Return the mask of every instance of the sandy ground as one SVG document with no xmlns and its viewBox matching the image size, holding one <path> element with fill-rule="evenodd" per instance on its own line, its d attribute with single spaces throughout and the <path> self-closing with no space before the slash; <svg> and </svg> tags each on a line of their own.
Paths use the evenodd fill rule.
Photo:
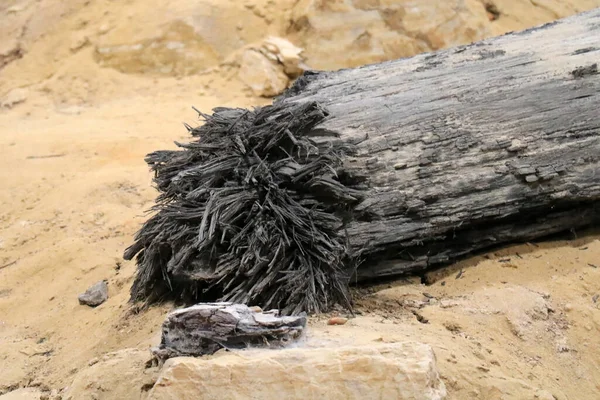
<svg viewBox="0 0 600 400">
<path fill-rule="evenodd" d="M 46 0 L 46 25 L 29 22 L 20 34 L 23 41 L 32 35 L 25 57 L 0 69 L 0 99 L 18 100 L 0 110 L 0 260 L 0 394 L 19 387 L 38 386 L 61 389 L 69 385 L 75 373 L 85 367 L 90 360 L 108 352 L 129 347 L 147 348 L 157 343 L 161 323 L 170 304 L 140 312 L 126 303 L 135 265 L 120 258 L 156 196 L 143 157 L 150 151 L 173 147 L 173 141 L 186 138 L 182 122 L 197 123 L 191 105 L 206 111 L 216 106 L 252 106 L 269 103 L 268 99 L 254 98 L 225 65 L 207 72 L 184 76 L 155 76 L 151 74 L 128 74 L 100 66 L 87 38 L 104 27 L 92 17 L 110 11 L 110 23 L 117 21 L 120 11 L 144 6 L 138 1 L 112 7 L 110 1 L 73 1 L 68 7 L 57 1 Z M 429 275 L 428 285 L 415 278 L 356 290 L 358 315 L 345 326 L 327 327 L 325 315 L 312 318 L 306 346 L 419 340 L 433 345 L 442 375 L 452 399 L 597 399 L 600 388 L 600 235 L 579 232 L 579 239 L 521 245 L 465 261 Z M 94 309 L 78 305 L 77 295 L 102 278 L 109 280 L 109 301 Z M 527 25 L 526 17 L 517 18 L 507 12 L 506 29 Z M 9 6 L 27 11 L 33 2 L 10 1 L 0 9 L 6 14 Z M 499 33 L 499 26 L 492 26 L 491 33 Z"/>
</svg>

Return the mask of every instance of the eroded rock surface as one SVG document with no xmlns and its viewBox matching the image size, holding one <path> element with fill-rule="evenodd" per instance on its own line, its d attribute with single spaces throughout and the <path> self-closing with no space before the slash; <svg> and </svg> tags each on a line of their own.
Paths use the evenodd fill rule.
<svg viewBox="0 0 600 400">
<path fill-rule="evenodd" d="M 290 349 L 274 351 L 257 350 L 241 352 L 212 359 L 176 358 L 170 360 L 165 364 L 158 380 L 148 396 L 149 400 L 193 399 L 197 398 L 212 399 L 247 399 L 254 398 L 263 400 L 296 399 L 337 399 L 342 400 L 379 398 L 384 399 L 445 399 L 446 389 L 438 374 L 435 357 L 430 346 L 419 343 L 398 343 L 378 346 L 304 349 Z"/>
<path fill-rule="evenodd" d="M 151 386 L 155 379 L 156 369 L 146 369 L 146 363 L 151 357 L 149 350 L 125 349 L 117 352 L 107 354 L 98 360 L 92 360 L 89 367 L 83 369 L 77 373 L 73 382 L 69 387 L 63 398 L 67 400 L 103 400 L 126 399 L 139 399 L 145 396 L 147 388 Z"/>
</svg>

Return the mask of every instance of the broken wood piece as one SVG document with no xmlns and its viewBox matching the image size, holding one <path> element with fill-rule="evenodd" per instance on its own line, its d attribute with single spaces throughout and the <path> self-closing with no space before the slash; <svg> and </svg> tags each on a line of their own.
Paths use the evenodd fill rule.
<svg viewBox="0 0 600 400">
<path fill-rule="evenodd" d="M 249 347 L 281 347 L 299 339 L 304 331 L 307 320 L 305 316 L 285 317 L 279 317 L 277 309 L 266 312 L 256 312 L 245 305 L 223 302 L 221 303 L 202 303 L 189 307 L 176 310 L 168 314 L 162 328 L 162 337 L 160 345 L 152 350 L 154 354 L 161 362 L 169 358 L 179 356 L 195 356 L 210 355 L 223 348 L 228 349 L 241 349 Z"/>
<path fill-rule="evenodd" d="M 306 73 L 274 105 L 251 110 L 217 108 L 202 127 L 189 129 L 196 140 L 177 151 L 158 151 L 147 156 L 160 194 L 156 214 L 143 227 L 124 257 L 137 257 L 138 271 L 131 293 L 133 301 L 158 298 L 166 292 L 178 299 L 190 294 L 195 300 L 218 299 L 282 309 L 285 313 L 316 312 L 347 299 L 349 281 L 363 281 L 423 271 L 502 244 L 532 240 L 599 222 L 600 130 L 597 111 L 600 100 L 600 77 L 597 66 L 600 49 L 600 8 L 533 29 L 485 40 L 471 45 L 353 69 Z"/>
</svg>

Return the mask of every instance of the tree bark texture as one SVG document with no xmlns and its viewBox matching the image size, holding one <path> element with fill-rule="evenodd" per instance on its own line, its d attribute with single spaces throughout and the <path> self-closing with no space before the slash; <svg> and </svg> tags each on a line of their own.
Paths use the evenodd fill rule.
<svg viewBox="0 0 600 400">
<path fill-rule="evenodd" d="M 509 34 L 470 45 L 394 61 L 334 72 L 309 72 L 276 102 L 290 104 L 315 101 L 330 114 L 313 132 L 312 139 L 318 142 L 340 141 L 356 145 L 357 153 L 344 159 L 344 172 L 360 180 L 366 193 L 363 200 L 354 208 L 354 218 L 346 227 L 352 249 L 361 253 L 364 260 L 355 277 L 360 280 L 422 270 L 492 246 L 515 241 L 529 240 L 595 223 L 599 216 L 597 202 L 600 195 L 600 76 L 597 71 L 600 60 L 600 8 L 522 32 Z"/>
<path fill-rule="evenodd" d="M 146 222 L 125 254 L 127 260 L 137 255 L 138 270 L 131 290 L 132 300 L 152 300 L 166 294 L 195 301 L 225 301 L 281 309 L 282 313 L 319 312 L 338 302 L 349 306 L 348 285 L 351 276 L 357 281 L 421 271 L 500 244 L 537 238 L 595 223 L 600 217 L 597 201 L 600 195 L 600 74 L 600 9 L 532 29 L 434 53 L 348 70 L 306 73 L 273 105 L 252 110 L 217 108 L 201 127 L 188 128 L 194 140 L 175 151 L 157 151 L 147 156 L 159 192 L 154 216 Z"/>
</svg>

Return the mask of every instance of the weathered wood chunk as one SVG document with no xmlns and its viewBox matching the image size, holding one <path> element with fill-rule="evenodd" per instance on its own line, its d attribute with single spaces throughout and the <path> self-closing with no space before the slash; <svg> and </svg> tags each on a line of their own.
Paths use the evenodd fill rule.
<svg viewBox="0 0 600 400">
<path fill-rule="evenodd" d="M 152 349 L 155 356 L 162 361 L 169 358 L 179 356 L 195 356 L 210 355 L 223 348 L 228 349 L 238 349 L 250 347 L 281 347 L 300 338 L 306 326 L 306 317 L 302 316 L 288 317 L 280 317 L 277 310 L 272 310 L 267 312 L 257 311 L 243 304 L 224 303 L 202 303 L 186 308 L 176 310 L 170 313 L 163 324 L 161 342 L 158 348 Z"/>
<path fill-rule="evenodd" d="M 347 302 L 349 282 L 422 271 L 507 242 L 526 241 L 600 222 L 600 119 L 600 75 L 597 68 L 600 38 L 600 8 L 527 31 L 505 35 L 455 49 L 346 70 L 306 73 L 274 105 L 252 110 L 217 108 L 203 126 L 189 130 L 196 140 L 177 151 L 155 152 L 148 156 L 160 192 L 156 215 L 145 224 L 125 257 L 138 256 L 138 271 L 132 291 L 133 300 L 149 300 L 170 291 L 173 297 L 251 303 L 289 313 L 321 311 L 336 302 Z"/>
</svg>

